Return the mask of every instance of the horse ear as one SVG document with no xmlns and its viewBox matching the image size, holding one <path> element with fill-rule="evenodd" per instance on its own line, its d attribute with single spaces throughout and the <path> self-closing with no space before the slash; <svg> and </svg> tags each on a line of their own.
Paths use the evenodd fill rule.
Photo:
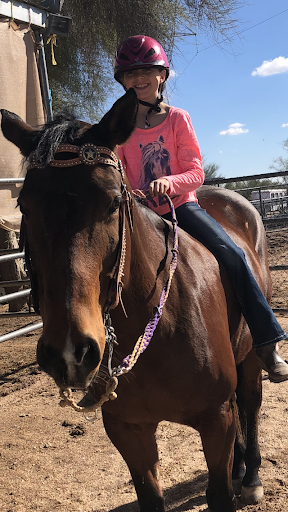
<svg viewBox="0 0 288 512">
<path fill-rule="evenodd" d="M 101 139 L 105 140 L 108 144 L 114 147 L 117 145 L 121 145 L 125 143 L 132 133 L 135 127 L 138 108 L 138 102 L 136 93 L 132 87 L 121 98 L 116 101 L 112 107 L 104 116 L 98 125 L 94 125 L 89 131 L 93 132 L 94 128 L 97 132 L 97 137 L 100 133 Z"/>
<path fill-rule="evenodd" d="M 32 151 L 36 148 L 39 136 L 37 137 L 38 132 L 28 125 L 17 115 L 6 110 L 2 109 L 1 111 L 2 117 L 1 126 L 3 134 L 8 140 L 17 146 L 25 157 L 28 157 Z"/>
</svg>

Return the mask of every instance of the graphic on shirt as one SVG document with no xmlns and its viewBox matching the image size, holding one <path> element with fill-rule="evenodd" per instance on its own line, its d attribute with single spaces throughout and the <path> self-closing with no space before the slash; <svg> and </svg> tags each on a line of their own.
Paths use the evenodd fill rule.
<svg viewBox="0 0 288 512">
<path fill-rule="evenodd" d="M 156 142 L 151 142 L 144 146 L 140 143 L 139 145 L 142 152 L 141 165 L 142 169 L 141 180 L 141 184 L 140 188 L 143 190 L 148 190 L 150 182 L 164 176 L 171 175 L 170 160 L 170 154 L 164 144 L 164 138 L 161 134 Z"/>
</svg>

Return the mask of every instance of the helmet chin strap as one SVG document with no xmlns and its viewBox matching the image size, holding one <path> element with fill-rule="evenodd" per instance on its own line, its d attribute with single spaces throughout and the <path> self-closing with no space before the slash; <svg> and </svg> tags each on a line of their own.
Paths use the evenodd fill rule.
<svg viewBox="0 0 288 512">
<path fill-rule="evenodd" d="M 140 104 L 149 108 L 146 114 L 145 123 L 145 128 L 151 127 L 150 126 L 150 124 L 148 120 L 148 116 L 154 111 L 158 113 L 161 112 L 161 108 L 159 105 L 163 100 L 163 96 L 161 93 L 161 96 L 157 98 L 156 102 L 153 104 L 142 100 L 138 100 Z"/>
</svg>

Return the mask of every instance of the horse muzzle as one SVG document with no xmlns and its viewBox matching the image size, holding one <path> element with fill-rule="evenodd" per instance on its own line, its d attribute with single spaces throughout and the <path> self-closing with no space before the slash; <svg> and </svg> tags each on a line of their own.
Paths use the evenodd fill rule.
<svg viewBox="0 0 288 512">
<path fill-rule="evenodd" d="M 71 340 L 66 341 L 62 350 L 58 349 L 59 345 L 52 344 L 44 331 L 42 335 L 39 339 L 37 349 L 37 361 L 42 370 L 51 376 L 55 381 L 58 386 L 62 389 L 72 388 L 79 389 L 86 389 L 93 378 L 101 362 L 101 355 L 99 346 L 96 340 L 88 336 L 79 337 L 74 344 Z"/>
</svg>

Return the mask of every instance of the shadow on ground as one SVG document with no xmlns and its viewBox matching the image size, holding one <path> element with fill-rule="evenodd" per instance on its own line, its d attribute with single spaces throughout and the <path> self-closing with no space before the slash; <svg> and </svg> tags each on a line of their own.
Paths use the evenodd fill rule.
<svg viewBox="0 0 288 512">
<path fill-rule="evenodd" d="M 200 474 L 193 480 L 180 483 L 170 488 L 165 490 L 164 495 L 167 512 L 185 512 L 192 509 L 196 506 L 200 506 L 205 505 L 206 501 L 205 493 L 207 486 L 207 472 Z M 116 508 L 115 508 L 109 512 L 139 512 L 139 508 L 136 501 Z M 206 508 L 203 512 L 208 511 Z"/>
</svg>

